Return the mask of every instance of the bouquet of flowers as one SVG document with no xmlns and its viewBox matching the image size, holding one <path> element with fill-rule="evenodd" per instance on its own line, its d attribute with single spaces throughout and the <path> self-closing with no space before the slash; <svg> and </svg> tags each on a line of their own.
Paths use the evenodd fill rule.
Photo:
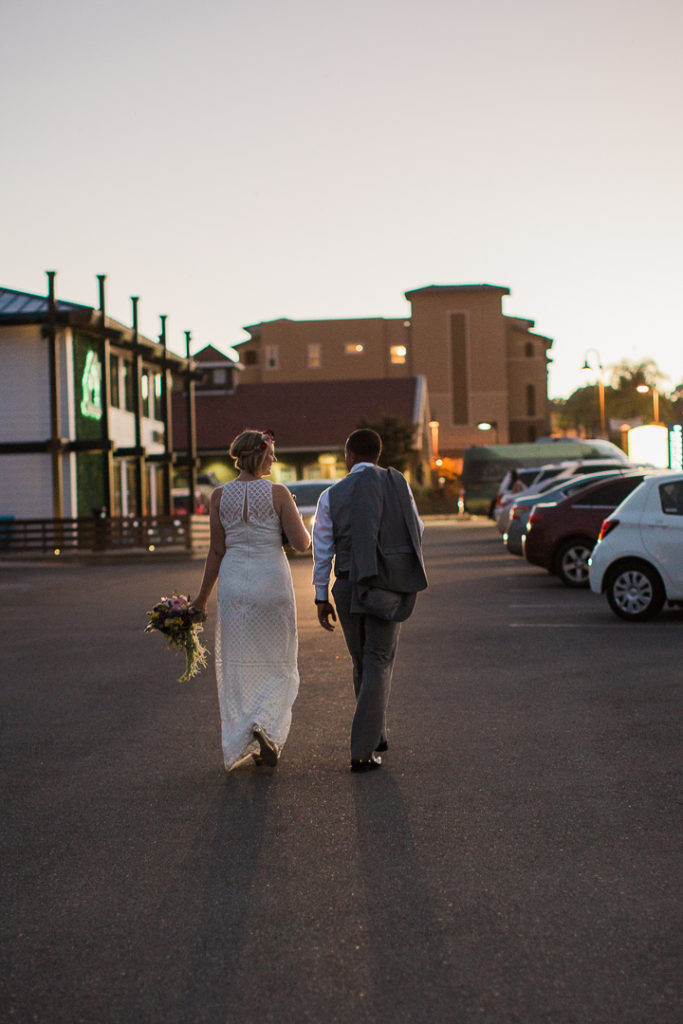
<svg viewBox="0 0 683 1024">
<path fill-rule="evenodd" d="M 199 673 L 200 669 L 206 666 L 207 650 L 202 643 L 199 635 L 203 630 L 202 622 L 206 619 L 205 613 L 193 606 L 188 596 L 174 593 L 169 597 L 162 597 L 152 610 L 147 612 L 149 620 L 144 632 L 159 631 L 168 637 L 169 646 L 183 649 L 186 659 L 186 668 L 184 674 L 179 678 L 179 682 L 186 682 Z"/>
</svg>

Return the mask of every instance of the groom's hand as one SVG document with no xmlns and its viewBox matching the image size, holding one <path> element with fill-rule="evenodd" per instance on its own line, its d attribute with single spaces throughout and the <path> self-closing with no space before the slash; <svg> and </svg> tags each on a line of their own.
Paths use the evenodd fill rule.
<svg viewBox="0 0 683 1024">
<path fill-rule="evenodd" d="M 328 601 L 316 604 L 319 624 L 327 631 L 332 631 L 336 628 L 333 623 L 336 621 L 336 614 L 332 604 Z"/>
</svg>

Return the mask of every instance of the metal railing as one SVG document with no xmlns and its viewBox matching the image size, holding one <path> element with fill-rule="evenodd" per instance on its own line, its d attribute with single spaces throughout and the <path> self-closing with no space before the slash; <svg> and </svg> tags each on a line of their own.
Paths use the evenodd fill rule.
<svg viewBox="0 0 683 1024">
<path fill-rule="evenodd" d="M 56 554 L 71 552 L 136 550 L 149 551 L 166 548 L 184 548 L 189 551 L 209 549 L 209 517 L 200 515 L 151 516 L 70 518 L 66 519 L 3 519 L 0 523 L 0 554 L 20 552 L 32 552 Z"/>
</svg>

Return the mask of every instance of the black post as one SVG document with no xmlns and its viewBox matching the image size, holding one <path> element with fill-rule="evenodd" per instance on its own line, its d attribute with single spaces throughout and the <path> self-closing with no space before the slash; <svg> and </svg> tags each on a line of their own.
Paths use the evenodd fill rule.
<svg viewBox="0 0 683 1024">
<path fill-rule="evenodd" d="M 58 519 L 63 518 L 63 485 L 61 429 L 61 405 L 59 371 L 59 354 L 57 342 L 55 287 L 54 282 L 56 271 L 47 271 L 48 283 L 48 314 L 47 325 L 50 393 L 50 445 L 52 476 L 53 518 Z"/>
<path fill-rule="evenodd" d="M 138 308 L 139 296 L 131 297 L 132 309 L 133 344 L 132 350 L 133 368 L 133 389 L 135 428 L 135 444 L 136 454 L 134 460 L 137 497 L 136 505 L 137 513 L 140 517 L 146 514 L 147 505 L 145 489 L 145 457 L 142 442 L 142 396 L 141 392 L 142 358 L 138 341 Z"/>
<path fill-rule="evenodd" d="M 101 406 L 102 410 L 101 429 L 101 435 L 103 444 L 102 459 L 103 487 L 103 507 L 107 517 L 111 517 L 113 509 L 113 452 L 110 440 L 111 365 L 110 346 L 106 328 L 105 274 L 98 274 L 99 310 L 99 352 L 102 369 L 101 376 Z"/>
<path fill-rule="evenodd" d="M 189 498 L 189 514 L 194 513 L 197 471 L 196 415 L 195 402 L 195 385 L 192 370 L 190 351 L 191 331 L 185 331 L 187 367 L 186 376 L 187 440 L 188 462 Z"/>
<path fill-rule="evenodd" d="M 165 459 L 163 465 L 163 507 L 165 514 L 171 515 L 173 511 L 172 494 L 172 473 L 173 451 L 172 420 L 172 382 L 171 373 L 167 364 L 167 344 L 166 325 L 167 315 L 160 315 L 161 329 L 159 340 L 163 347 L 161 410 L 164 430 Z"/>
</svg>

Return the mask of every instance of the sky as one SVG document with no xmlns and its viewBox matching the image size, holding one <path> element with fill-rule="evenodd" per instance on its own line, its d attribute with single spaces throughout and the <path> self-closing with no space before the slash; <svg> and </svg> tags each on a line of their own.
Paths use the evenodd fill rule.
<svg viewBox="0 0 683 1024">
<path fill-rule="evenodd" d="M 410 311 L 404 292 L 430 284 L 490 283 L 510 288 L 503 312 L 534 320 L 538 333 L 554 339 L 548 389 L 554 398 L 595 381 L 600 363 L 606 383 L 614 363 L 655 360 L 665 392 L 683 381 L 683 331 L 679 308 L 683 285 L 683 135 L 681 128 L 683 5 L 677 0 L 375 0 L 193 0 L 0 0 L 0 85 L 3 94 L 0 241 L 0 286 L 45 293 L 45 270 L 56 270 L 58 297 L 97 306 L 97 273 L 107 273 L 108 313 L 130 324 L 130 295 L 140 295 L 140 328 L 156 338 L 161 314 L 168 314 L 169 345 L 183 353 L 185 330 L 192 330 L 192 352 L 210 343 L 225 351 L 244 338 L 243 325 L 279 318 L 406 317 Z"/>
</svg>

